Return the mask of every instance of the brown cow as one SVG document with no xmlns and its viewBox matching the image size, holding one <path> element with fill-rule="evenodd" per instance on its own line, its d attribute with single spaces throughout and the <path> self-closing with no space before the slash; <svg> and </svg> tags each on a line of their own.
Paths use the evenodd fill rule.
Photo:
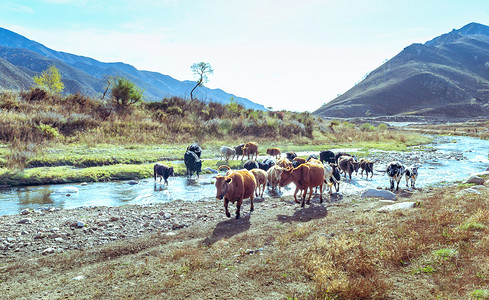
<svg viewBox="0 0 489 300">
<path fill-rule="evenodd" d="M 277 159 L 279 159 L 281 155 L 281 153 L 280 149 L 276 148 L 271 148 L 267 149 L 267 154 L 276 158 Z"/>
<path fill-rule="evenodd" d="M 242 149 L 243 149 L 243 154 L 242 159 L 243 161 L 244 155 L 247 155 L 248 157 L 248 161 L 250 158 L 250 153 L 251 155 L 251 159 L 253 159 L 254 154 L 255 156 L 255 160 L 257 159 L 258 153 L 258 144 L 253 142 L 249 142 L 245 144 Z"/>
<path fill-rule="evenodd" d="M 345 179 L 348 172 L 350 180 L 351 180 L 351 175 L 354 171 L 358 170 L 359 163 L 355 161 L 354 157 L 348 156 L 342 156 L 338 158 L 338 166 L 340 170 L 344 172 Z"/>
<path fill-rule="evenodd" d="M 256 185 L 255 176 L 249 171 L 244 169 L 231 172 L 229 175 L 223 176 L 216 176 L 216 180 L 215 185 L 217 190 L 216 199 L 224 199 L 224 206 L 227 218 L 231 216 L 228 209 L 228 202 L 232 203 L 236 202 L 236 219 L 240 218 L 240 210 L 243 200 L 243 199 L 250 198 L 251 205 L 250 212 L 254 211 L 253 201 Z"/>
<path fill-rule="evenodd" d="M 365 158 L 361 158 L 359 161 L 359 167 L 361 170 L 361 175 L 363 178 L 363 173 L 365 170 L 366 174 L 367 179 L 368 177 L 369 171 L 371 174 L 371 179 L 373 176 L 373 162 Z"/>
<path fill-rule="evenodd" d="M 323 191 L 324 175 L 324 169 L 322 166 L 315 163 L 307 163 L 299 166 L 293 169 L 287 169 L 283 171 L 279 182 L 280 186 L 285 186 L 292 182 L 296 185 L 296 189 L 294 193 L 294 198 L 297 203 L 301 203 L 297 199 L 296 195 L 299 190 L 303 190 L 302 201 L 301 207 L 304 207 L 305 202 L 305 198 L 307 194 L 307 189 L 311 190 L 307 203 L 309 204 L 313 192 L 313 188 L 319 186 L 320 192 L 320 202 L 322 203 L 323 200 L 322 195 Z"/>
<path fill-rule="evenodd" d="M 263 195 L 267 184 L 268 178 L 267 172 L 261 169 L 256 169 L 256 168 L 251 170 L 251 171 L 255 177 L 256 182 L 257 184 L 256 189 L 255 196 L 264 198 L 263 197 Z"/>
</svg>

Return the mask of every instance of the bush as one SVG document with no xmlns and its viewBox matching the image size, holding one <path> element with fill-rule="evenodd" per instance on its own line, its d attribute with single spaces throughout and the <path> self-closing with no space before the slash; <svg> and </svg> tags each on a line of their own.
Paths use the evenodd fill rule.
<svg viewBox="0 0 489 300">
<path fill-rule="evenodd" d="M 111 98 L 114 103 L 120 108 L 125 109 L 130 106 L 137 103 L 141 102 L 143 99 L 143 91 L 139 88 L 132 82 L 124 78 L 120 77 L 115 79 L 115 84 L 111 91 Z"/>
<path fill-rule="evenodd" d="M 47 92 L 41 88 L 35 87 L 36 88 L 32 88 L 27 92 L 22 94 L 23 99 L 27 101 L 41 101 L 47 99 L 49 96 Z"/>
</svg>

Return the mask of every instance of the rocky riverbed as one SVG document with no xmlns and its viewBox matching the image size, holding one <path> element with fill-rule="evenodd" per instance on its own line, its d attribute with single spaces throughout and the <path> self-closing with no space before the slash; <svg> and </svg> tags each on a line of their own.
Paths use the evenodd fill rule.
<svg viewBox="0 0 489 300">
<path fill-rule="evenodd" d="M 83 207 L 68 210 L 51 208 L 52 209 L 24 210 L 18 215 L 8 215 L 0 216 L 0 257 L 25 256 L 63 252 L 68 250 L 85 249 L 122 239 L 130 240 L 146 234 L 160 231 L 169 234 L 176 230 L 193 225 L 200 222 L 215 222 L 225 218 L 221 202 L 218 203 L 214 200 L 193 202 L 176 201 L 169 203 L 149 205 L 129 205 L 117 207 Z"/>
</svg>

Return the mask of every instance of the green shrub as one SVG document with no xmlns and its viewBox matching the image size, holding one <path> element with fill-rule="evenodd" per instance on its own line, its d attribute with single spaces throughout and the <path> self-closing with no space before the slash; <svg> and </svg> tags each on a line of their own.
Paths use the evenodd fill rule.
<svg viewBox="0 0 489 300">
<path fill-rule="evenodd" d="M 45 138 L 49 139 L 53 139 L 59 136 L 59 133 L 57 129 L 53 127 L 51 127 L 51 125 L 40 123 L 40 124 L 35 126 L 35 127 Z"/>
<path fill-rule="evenodd" d="M 111 98 L 114 103 L 120 108 L 124 109 L 134 104 L 141 102 L 143 99 L 143 91 L 139 88 L 132 82 L 125 78 L 120 77 L 115 79 L 115 83 L 111 90 Z"/>
</svg>

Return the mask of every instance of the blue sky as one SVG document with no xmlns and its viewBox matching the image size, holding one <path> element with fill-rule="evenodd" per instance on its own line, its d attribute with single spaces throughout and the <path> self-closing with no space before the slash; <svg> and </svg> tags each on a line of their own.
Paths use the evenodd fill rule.
<svg viewBox="0 0 489 300">
<path fill-rule="evenodd" d="M 194 80 L 190 67 L 193 63 L 203 61 L 211 64 L 214 70 L 206 86 L 221 89 L 269 107 L 299 111 L 313 111 L 355 85 L 368 73 L 412 43 L 423 43 L 437 36 L 473 22 L 489 25 L 489 4 L 485 1 L 372 0 L 358 1 L 300 0 L 140 0 L 136 1 L 50 0 L 2 0 L 0 4 L 0 26 L 18 33 L 56 50 L 90 57 L 105 62 L 125 62 L 139 69 L 159 72 L 181 80 Z"/>
</svg>

